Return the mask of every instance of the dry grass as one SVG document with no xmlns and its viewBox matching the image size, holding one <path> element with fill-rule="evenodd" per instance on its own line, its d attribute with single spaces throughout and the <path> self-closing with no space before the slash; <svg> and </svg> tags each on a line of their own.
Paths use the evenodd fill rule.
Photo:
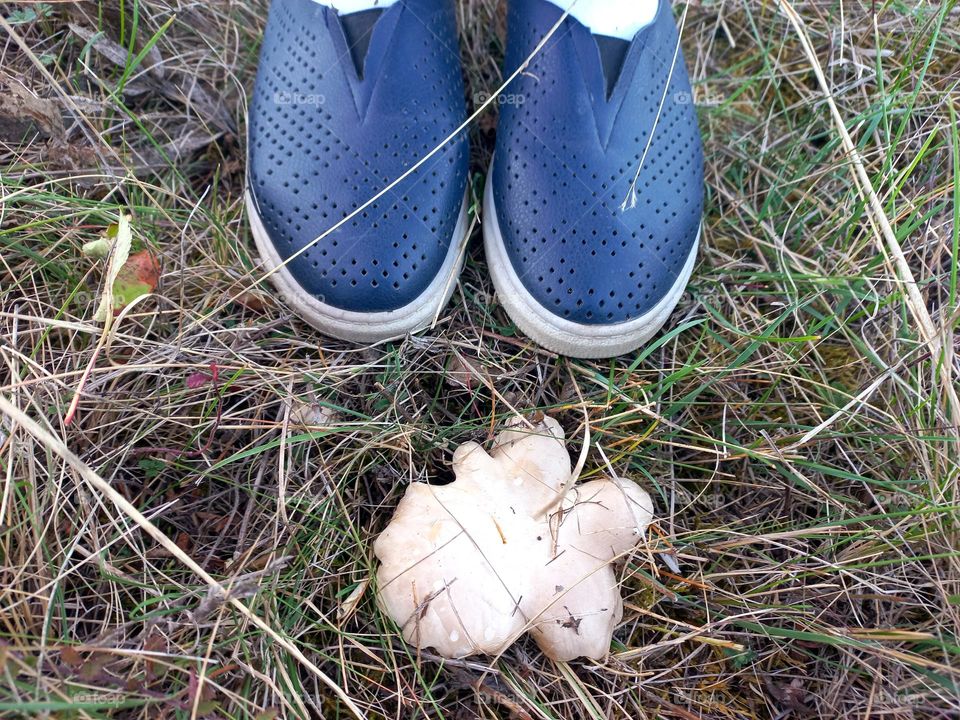
<svg viewBox="0 0 960 720">
<path fill-rule="evenodd" d="M 432 332 L 382 348 L 359 349 L 320 337 L 260 288 L 242 205 L 245 91 L 252 83 L 265 2 L 126 0 L 118 3 L 0 4 L 0 83 L 42 99 L 27 142 L 0 144 L 0 393 L 20 410 L 0 414 L 0 711 L 3 717 L 347 717 L 345 703 L 274 638 L 283 635 L 372 718 L 953 718 L 960 714 L 957 428 L 949 401 L 958 303 L 960 14 L 957 3 L 822 1 L 795 4 L 882 212 L 872 211 L 796 30 L 773 1 L 691 2 L 684 43 L 701 107 L 710 189 L 704 248 L 689 294 L 659 341 L 640 355 L 609 362 L 572 362 L 536 349 L 520 336 L 495 301 L 477 242 L 452 306 Z M 486 440 L 512 407 L 549 411 L 577 438 L 587 415 L 593 438 L 615 468 L 652 488 L 661 518 L 651 549 L 674 555 L 681 573 L 637 555 L 623 571 L 628 610 L 608 662 L 553 665 L 525 640 L 494 662 L 443 663 L 405 648 L 373 602 L 371 544 L 409 481 L 447 478 L 451 447 L 467 439 Z M 159 293 L 114 325 L 109 345 L 95 358 L 102 327 L 92 320 L 102 267 L 80 253 L 124 208 L 133 214 L 136 245 L 159 252 L 164 270 Z M 494 0 L 462 0 L 464 53 L 472 95 L 498 86 L 503 13 Z M 173 540 L 176 552 L 159 542 L 63 458 L 22 416 L 34 420 Z M 492 147 L 494 116 L 487 113 L 473 133 L 477 190 Z M 271 628 L 256 626 L 183 562 L 184 553 Z M 307 428 L 297 421 L 305 403 L 330 409 L 334 424 Z M 72 425 L 63 419 L 84 372 L 93 363 Z M 917 281 L 913 298 L 895 261 L 897 247 Z M 217 365 L 217 382 L 186 379 Z M 586 474 L 605 471 L 595 448 Z M 936 337 L 917 324 L 927 312 Z"/>
</svg>

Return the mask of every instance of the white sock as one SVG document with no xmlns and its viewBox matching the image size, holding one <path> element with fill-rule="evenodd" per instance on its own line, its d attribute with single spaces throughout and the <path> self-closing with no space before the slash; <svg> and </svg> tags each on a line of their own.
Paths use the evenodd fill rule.
<svg viewBox="0 0 960 720">
<path fill-rule="evenodd" d="M 343 15 L 366 10 L 378 8 L 385 8 L 395 3 L 398 0 L 313 0 L 318 3 L 337 10 L 339 14 Z"/>
<path fill-rule="evenodd" d="M 572 6 L 570 14 L 590 29 L 594 34 L 621 38 L 627 40 L 632 40 L 638 31 L 652 22 L 656 15 L 660 0 L 549 0 L 564 10 Z M 336 9 L 341 15 L 377 8 L 386 8 L 398 0 L 314 0 L 314 2 Z"/>
<path fill-rule="evenodd" d="M 620 38 L 630 41 L 644 27 L 652 23 L 656 15 L 660 0 L 549 0 L 563 10 L 570 8 L 570 15 L 589 28 L 593 34 Z"/>
</svg>

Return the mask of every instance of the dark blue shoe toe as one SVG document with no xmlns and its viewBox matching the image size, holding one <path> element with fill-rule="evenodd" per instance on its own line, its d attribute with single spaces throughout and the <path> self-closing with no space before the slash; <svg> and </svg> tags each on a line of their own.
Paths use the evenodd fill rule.
<svg viewBox="0 0 960 720">
<path fill-rule="evenodd" d="M 657 19 L 631 42 L 595 36 L 577 21 L 569 17 L 507 93 L 520 101 L 502 106 L 495 161 L 489 177 L 485 202 L 484 230 L 488 261 L 500 298 L 514 321 L 537 342 L 560 353 L 583 357 L 609 357 L 637 349 L 662 326 L 682 295 L 695 261 L 703 204 L 704 183 L 702 146 L 687 73 L 677 48 L 678 36 L 669 3 L 662 2 Z M 556 24 L 563 12 L 546 0 L 513 0 L 510 5 L 507 72 L 519 66 Z"/>
<path fill-rule="evenodd" d="M 465 203 L 468 169 L 468 146 L 464 133 L 448 143 L 419 168 L 349 220 L 345 219 L 407 172 L 451 135 L 465 119 L 464 97 L 453 3 L 430 0 L 403 0 L 387 8 L 343 16 L 310 0 L 274 0 L 271 5 L 250 112 L 248 162 L 250 220 L 258 250 L 286 302 L 325 334 L 370 343 L 401 336 L 431 323 L 450 297 L 462 260 L 467 225 Z"/>
</svg>

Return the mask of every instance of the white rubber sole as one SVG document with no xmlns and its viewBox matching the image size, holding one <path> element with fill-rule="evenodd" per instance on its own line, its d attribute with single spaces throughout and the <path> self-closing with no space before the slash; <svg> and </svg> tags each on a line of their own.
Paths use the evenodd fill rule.
<svg viewBox="0 0 960 720">
<path fill-rule="evenodd" d="M 600 359 L 614 357 L 634 351 L 649 341 L 663 326 L 678 303 L 688 283 L 695 265 L 699 244 L 700 232 L 678 278 L 665 297 L 653 308 L 642 316 L 627 322 L 610 325 L 590 325 L 577 323 L 558 317 L 543 305 L 527 291 L 509 259 L 502 237 L 493 193 L 492 166 L 488 173 L 484 197 L 483 232 L 487 263 L 499 298 L 511 318 L 526 335 L 545 348 L 562 355 L 587 359 Z"/>
<path fill-rule="evenodd" d="M 466 254 L 466 244 L 469 227 L 468 217 L 469 193 L 465 196 L 449 251 L 439 272 L 425 291 L 408 305 L 392 311 L 367 313 L 343 310 L 325 303 L 305 291 L 283 263 L 262 223 L 255 199 L 248 189 L 245 198 L 253 237 L 265 270 L 272 273 L 270 278 L 281 294 L 281 299 L 302 318 L 325 335 L 356 343 L 373 344 L 401 338 L 431 326 L 452 297 Z"/>
</svg>

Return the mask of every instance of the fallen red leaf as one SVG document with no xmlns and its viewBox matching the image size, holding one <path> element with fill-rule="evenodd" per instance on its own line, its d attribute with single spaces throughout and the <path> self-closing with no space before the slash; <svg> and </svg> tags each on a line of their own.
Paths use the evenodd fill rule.
<svg viewBox="0 0 960 720">
<path fill-rule="evenodd" d="M 219 366 L 215 363 L 210 363 L 210 374 L 200 372 L 196 372 L 189 375 L 186 381 L 186 385 L 188 389 L 197 389 L 210 382 L 217 383 L 219 379 Z"/>
<path fill-rule="evenodd" d="M 160 265 L 155 255 L 150 250 L 144 250 L 130 255 L 118 274 L 114 286 L 114 315 L 141 296 L 152 293 L 156 290 L 160 276 Z"/>
<path fill-rule="evenodd" d="M 211 376 L 205 373 L 197 372 L 189 375 L 186 381 L 186 387 L 189 389 L 197 389 L 208 383 L 212 380 Z"/>
</svg>

